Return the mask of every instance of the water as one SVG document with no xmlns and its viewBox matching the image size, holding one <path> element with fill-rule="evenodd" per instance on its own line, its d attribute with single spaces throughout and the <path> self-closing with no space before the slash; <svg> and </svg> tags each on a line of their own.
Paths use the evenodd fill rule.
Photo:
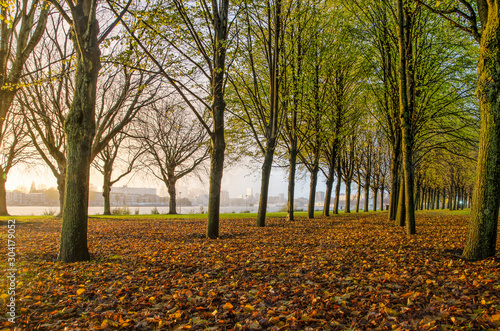
<svg viewBox="0 0 500 331">
<path fill-rule="evenodd" d="M 10 215 L 21 216 L 38 216 L 50 213 L 56 215 L 59 211 L 59 207 L 51 206 L 8 206 L 8 211 Z M 258 210 L 258 206 L 249 207 L 247 206 L 220 206 L 220 213 L 239 213 L 243 211 L 249 211 L 255 214 Z M 206 206 L 183 206 L 181 207 L 177 207 L 177 212 L 181 214 L 192 214 L 207 213 L 208 207 Z M 129 209 L 131 214 L 135 214 L 135 212 L 138 208 L 140 214 L 151 214 L 151 210 L 156 206 L 131 206 Z M 103 213 L 103 206 L 92 206 L 88 208 L 89 215 L 97 215 Z M 157 206 L 157 208 L 160 214 L 164 214 L 168 213 L 168 206 Z M 276 212 L 283 208 L 280 206 L 268 206 L 267 211 L 270 212 Z M 111 210 L 112 210 L 118 207 L 112 207 Z"/>
</svg>

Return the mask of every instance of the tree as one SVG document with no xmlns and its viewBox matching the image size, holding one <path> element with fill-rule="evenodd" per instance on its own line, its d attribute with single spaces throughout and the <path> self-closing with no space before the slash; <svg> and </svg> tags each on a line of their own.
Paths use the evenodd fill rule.
<svg viewBox="0 0 500 331">
<path fill-rule="evenodd" d="M 273 160 L 284 118 L 284 109 L 281 100 L 281 86 L 285 72 L 284 55 L 283 21 L 287 11 L 282 9 L 282 0 L 268 1 L 264 4 L 248 1 L 244 1 L 244 27 L 245 35 L 240 38 L 242 42 L 241 61 L 231 80 L 234 89 L 242 109 L 235 108 L 233 114 L 247 126 L 252 133 L 260 153 L 263 157 L 260 198 L 257 219 L 257 226 L 264 227 L 267 208 L 270 175 L 272 170 Z"/>
<path fill-rule="evenodd" d="M 0 7 L 0 75 L 0 128 L 2 127 L 14 99 L 16 93 L 20 87 L 20 81 L 24 68 L 24 64 L 36 46 L 43 34 L 50 10 L 47 2 L 36 0 L 30 1 L 15 1 L 15 4 L 4 2 Z"/>
<path fill-rule="evenodd" d="M 94 160 L 93 165 L 103 176 L 103 190 L 102 194 L 104 199 L 104 208 L 103 215 L 111 215 L 111 210 L 110 195 L 112 186 L 126 176 L 130 174 L 133 170 L 137 171 L 138 169 L 134 166 L 144 152 L 144 151 L 133 146 L 123 146 L 123 143 L 128 140 L 128 135 L 123 132 L 120 132 L 114 136 L 108 144 L 99 153 Z M 119 175 L 112 179 L 114 170 L 117 166 L 118 161 L 122 161 L 121 163 L 126 165 Z M 121 151 L 123 155 L 123 148 L 128 152 L 128 158 L 125 160 L 120 160 L 119 155 Z"/>
<path fill-rule="evenodd" d="M 462 257 L 469 260 L 481 260 L 495 255 L 500 200 L 497 198 L 500 194 L 500 175 L 498 165 L 500 161 L 500 111 L 500 106 L 497 96 L 500 77 L 498 52 L 500 52 L 500 22 L 497 1 L 479 0 L 473 4 L 465 0 L 460 2 L 448 1 L 440 7 L 434 8 L 423 2 L 418 2 L 430 10 L 440 15 L 455 27 L 470 34 L 480 44 L 478 67 L 478 80 L 476 93 L 478 97 L 481 117 L 480 142 L 475 187 L 473 195 L 471 217 L 469 223 L 467 238 Z"/>
<path fill-rule="evenodd" d="M 22 116 L 18 113 L 10 110 L 6 115 L 6 117 L 0 132 L 0 215 L 5 216 L 9 215 L 7 210 L 6 197 L 6 191 L 5 186 L 9 171 L 15 166 L 28 160 L 34 155 L 30 152 L 31 142 L 28 138 L 28 134 L 26 130 Z"/>
<path fill-rule="evenodd" d="M 101 65 L 99 44 L 105 39 L 117 22 L 113 22 L 99 37 L 99 24 L 96 16 L 97 0 L 79 0 L 75 3 L 71 2 L 65 2 L 69 6 L 70 16 L 60 2 L 56 0 L 50 0 L 71 28 L 69 36 L 73 43 L 76 61 L 75 84 L 73 97 L 70 108 L 65 120 L 64 130 L 67 140 L 67 159 L 63 215 L 63 222 L 62 226 L 58 260 L 65 262 L 85 261 L 90 259 L 87 243 L 87 226 L 89 181 L 92 147 L 96 129 L 95 116 L 96 92 L 98 75 Z"/>
<path fill-rule="evenodd" d="M 49 19 L 48 28 L 52 33 L 47 35 L 33 53 L 32 58 L 26 65 L 32 72 L 22 80 L 28 86 L 18 93 L 18 101 L 26 119 L 28 130 L 34 145 L 40 156 L 51 170 L 56 178 L 59 192 L 60 208 L 60 215 L 62 215 L 65 195 L 67 158 L 67 138 L 65 132 L 65 122 L 71 107 L 71 101 L 74 95 L 75 80 L 71 75 L 74 69 L 74 62 L 70 59 L 73 50 L 68 40 L 62 40 L 57 37 L 68 32 L 60 18 Z M 104 64 L 104 69 L 101 75 L 101 84 L 97 87 L 96 98 L 99 100 L 95 114 L 95 129 L 97 133 L 94 137 L 91 148 L 91 162 L 105 148 L 115 135 L 122 131 L 136 115 L 141 108 L 158 97 L 155 92 L 158 87 L 156 83 L 156 75 L 147 75 L 132 69 L 128 69 L 108 62 Z M 53 59 L 52 63 L 44 64 L 47 58 Z M 120 54 L 119 49 L 115 48 L 116 53 Z"/>
<path fill-rule="evenodd" d="M 178 0 L 173 0 L 173 5 L 159 2 L 149 10 L 138 9 L 128 12 L 137 25 L 137 30 L 124 20 L 121 21 L 133 40 L 154 64 L 156 68 L 182 98 L 186 106 L 191 110 L 210 136 L 210 178 L 207 234 L 208 238 L 215 239 L 219 237 L 219 213 L 221 188 L 226 144 L 224 135 L 225 131 L 224 119 L 226 107 L 225 96 L 227 78 L 226 57 L 231 41 L 230 28 L 232 21 L 229 15 L 229 0 L 212 0 L 210 7 L 204 0 L 199 5 Z M 161 48 L 155 50 L 151 42 L 145 42 L 137 37 L 138 32 L 152 40 L 157 40 Z M 174 50 L 165 57 L 165 48 Z M 209 114 L 209 118 L 202 116 L 206 110 Z M 167 67 L 169 63 L 181 64 Z M 117 10 L 113 10 L 119 18 Z M 235 19 L 237 15 L 231 15 Z"/>
<path fill-rule="evenodd" d="M 146 115 L 141 118 L 136 124 L 133 135 L 145 153 L 144 164 L 152 175 L 163 182 L 166 186 L 170 197 L 169 214 L 177 214 L 176 205 L 176 185 L 177 181 L 200 170 L 204 162 L 209 158 L 208 137 L 205 129 L 193 118 L 187 115 L 184 109 L 164 103 L 157 103 L 151 107 Z"/>
</svg>

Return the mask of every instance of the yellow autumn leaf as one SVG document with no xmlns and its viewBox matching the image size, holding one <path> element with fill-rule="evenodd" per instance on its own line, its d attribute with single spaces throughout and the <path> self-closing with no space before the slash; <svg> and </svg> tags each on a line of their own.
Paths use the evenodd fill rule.
<svg viewBox="0 0 500 331">
<path fill-rule="evenodd" d="M 76 292 L 78 296 L 79 296 L 85 293 L 85 289 L 81 288 L 76 291 Z"/>
<path fill-rule="evenodd" d="M 228 302 L 229 303 L 227 303 L 223 305 L 223 309 L 228 310 L 229 310 L 233 309 L 233 305 L 232 304 Z"/>
</svg>

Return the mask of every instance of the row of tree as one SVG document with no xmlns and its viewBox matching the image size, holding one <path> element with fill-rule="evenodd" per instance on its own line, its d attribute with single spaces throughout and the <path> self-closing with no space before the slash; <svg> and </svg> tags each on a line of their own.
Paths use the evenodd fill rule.
<svg viewBox="0 0 500 331">
<path fill-rule="evenodd" d="M 454 11 L 451 2 L 441 8 L 414 1 L 360 0 L 347 4 L 316 0 L 233 1 L 192 2 L 179 0 L 162 0 L 141 4 L 79 0 L 75 4 L 50 1 L 51 5 L 34 1 L 2 7 L 2 57 L 4 70 L 1 94 L 3 117 L 21 116 L 30 141 L 58 179 L 63 218 L 59 259 L 65 261 L 89 260 L 87 244 L 87 211 L 89 170 L 92 163 L 103 173 L 105 195 L 113 183 L 137 167 L 138 160 L 147 153 L 152 161 L 140 162 L 169 187 L 175 213 L 175 182 L 210 157 L 210 179 L 207 238 L 219 237 L 219 203 L 225 155 L 236 161 L 243 156 L 262 161 L 262 179 L 257 226 L 265 226 L 269 181 L 273 164 L 289 167 L 288 220 L 293 220 L 294 186 L 298 169 L 310 173 L 309 217 L 313 218 L 318 174 L 322 171 L 327 179 L 324 215 L 329 215 L 332 193 L 336 214 L 342 181 L 349 196 L 352 182 L 365 192 L 365 211 L 372 189 L 375 207 L 378 193 L 391 192 L 389 219 L 405 227 L 408 234 L 415 233 L 414 209 L 433 206 L 442 194 L 450 201 L 466 201 L 471 185 L 470 161 L 478 159 L 471 223 L 464 258 L 479 259 L 494 255 L 499 202 L 495 150 L 496 121 L 488 119 L 495 114 L 494 97 L 494 64 L 486 68 L 485 56 L 466 34 L 460 34 L 437 14 L 452 20 L 465 11 Z M 495 42 L 482 42 L 482 32 L 492 21 L 482 14 L 477 25 L 474 6 L 462 1 L 470 27 L 459 20 L 453 24 L 471 33 L 484 50 Z M 119 176 L 111 177 L 123 141 L 141 141 L 128 144 L 127 170 Z M 482 130 L 477 153 L 478 106 L 472 95 L 477 78 L 473 67 L 479 56 L 479 89 Z M 13 131 L 21 120 L 2 121 L 2 127 Z M 5 152 L 16 139 L 1 137 Z M 1 169 L 5 175 L 14 164 L 12 160 Z M 99 22 L 109 24 L 99 29 Z"/>
</svg>

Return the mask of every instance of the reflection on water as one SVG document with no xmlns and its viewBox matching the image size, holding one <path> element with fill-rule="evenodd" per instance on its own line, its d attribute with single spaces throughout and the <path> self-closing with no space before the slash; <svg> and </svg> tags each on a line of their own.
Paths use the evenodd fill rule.
<svg viewBox="0 0 500 331">
<path fill-rule="evenodd" d="M 37 216 L 46 214 L 55 215 L 59 213 L 59 207 L 51 206 L 8 206 L 8 210 L 9 214 L 19 216 L 30 215 Z M 219 208 L 221 213 L 238 213 L 244 211 L 249 211 L 255 214 L 258 210 L 258 206 L 249 207 L 247 206 L 223 206 Z M 177 208 L 177 212 L 181 214 L 195 214 L 206 213 L 209 207 L 205 206 L 183 206 Z M 139 214 L 151 214 L 155 206 L 133 206 L 128 208 L 131 214 L 136 214 L 137 209 Z M 103 213 L 103 206 L 91 206 L 89 209 L 89 215 L 97 215 Z M 159 206 L 156 207 L 160 214 L 167 214 L 169 206 Z M 280 210 L 283 206 L 268 206 L 267 212 L 275 212 Z M 112 210 L 116 208 L 112 206 Z"/>
</svg>

